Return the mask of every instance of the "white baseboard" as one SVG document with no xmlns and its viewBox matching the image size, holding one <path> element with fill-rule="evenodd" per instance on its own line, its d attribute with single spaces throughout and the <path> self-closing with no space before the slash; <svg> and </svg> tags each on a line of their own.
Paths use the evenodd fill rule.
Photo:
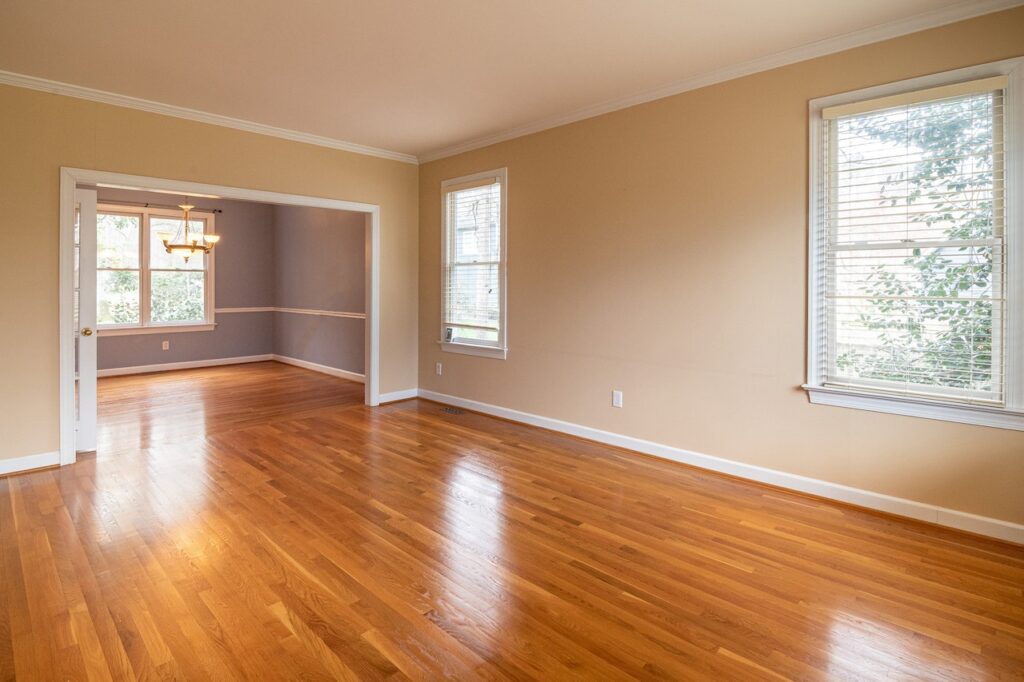
<svg viewBox="0 0 1024 682">
<path fill-rule="evenodd" d="M 341 378 L 361 383 L 365 383 L 365 375 L 340 369 L 308 361 L 275 354 L 270 358 L 278 362 L 295 366 Z"/>
<path fill-rule="evenodd" d="M 409 399 L 418 397 L 419 393 L 418 389 L 414 388 L 386 393 L 380 395 L 379 398 L 380 403 L 386 403 Z"/>
<path fill-rule="evenodd" d="M 843 502 L 866 508 L 911 518 L 1024 545 L 1024 525 L 981 516 L 784 472 L 704 454 L 593 428 L 476 401 L 420 389 L 417 395 L 422 398 L 495 416 L 659 457 L 734 476 Z"/>
<path fill-rule="evenodd" d="M 159 372 L 217 366 L 267 361 L 273 360 L 276 356 L 269 354 L 264 355 L 242 356 L 192 361 L 179 362 L 104 369 L 97 370 L 97 377 L 106 377 Z"/>
<path fill-rule="evenodd" d="M 0 460 L 0 476 L 51 466 L 56 466 L 60 464 L 60 451 L 50 452 Z"/>
</svg>

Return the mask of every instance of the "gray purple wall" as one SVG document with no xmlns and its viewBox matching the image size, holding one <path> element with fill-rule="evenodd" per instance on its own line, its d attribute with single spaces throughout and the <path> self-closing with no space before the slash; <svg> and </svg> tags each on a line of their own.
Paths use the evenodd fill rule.
<svg viewBox="0 0 1024 682">
<path fill-rule="evenodd" d="M 275 299 L 277 307 L 356 313 L 365 313 L 365 222 L 363 214 L 315 208 L 274 206 Z M 274 328 L 274 347 L 277 354 L 362 374 L 364 370 L 364 319 L 347 318 L 276 312 Z"/>
<path fill-rule="evenodd" d="M 215 309 L 279 307 L 364 313 L 364 222 L 362 214 L 224 200 L 198 199 L 193 202 L 200 208 L 216 209 L 216 231 L 223 236 L 215 251 Z M 98 341 L 98 368 L 104 369 L 271 354 L 277 354 L 362 374 L 364 361 L 364 320 L 270 312 L 217 312 L 215 331 L 103 336 Z M 148 202 L 161 205 L 175 205 L 181 199 L 174 195 L 99 188 L 99 202 Z M 169 341 L 169 351 L 161 350 L 162 341 Z"/>
</svg>

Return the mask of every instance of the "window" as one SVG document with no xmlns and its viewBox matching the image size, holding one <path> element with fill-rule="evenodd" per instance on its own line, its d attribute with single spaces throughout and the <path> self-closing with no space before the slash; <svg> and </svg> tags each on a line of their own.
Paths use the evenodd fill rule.
<svg viewBox="0 0 1024 682">
<path fill-rule="evenodd" d="M 442 185 L 443 223 L 442 344 L 444 350 L 504 359 L 507 353 L 506 338 L 506 169 L 502 169 L 446 181 Z"/>
<path fill-rule="evenodd" d="M 158 234 L 161 230 L 176 233 L 184 226 L 180 211 L 112 205 L 99 205 L 97 213 L 97 322 L 102 335 L 144 333 L 152 331 L 191 331 L 213 329 L 212 257 L 197 253 L 186 262 L 182 256 L 167 254 Z M 191 212 L 189 228 L 193 231 L 213 232 L 214 218 L 211 213 Z"/>
<path fill-rule="evenodd" d="M 1011 191 L 1016 150 L 1008 136 L 1016 84 L 1011 74 L 963 80 L 962 73 L 925 79 L 929 87 L 876 89 L 866 96 L 830 98 L 812 103 L 813 138 L 811 265 L 811 313 L 808 386 L 812 401 L 1024 430 L 1021 311 L 1024 300 L 1020 272 L 1024 265 L 1019 242 L 1024 234 L 1010 203 L 1019 197 Z"/>
</svg>

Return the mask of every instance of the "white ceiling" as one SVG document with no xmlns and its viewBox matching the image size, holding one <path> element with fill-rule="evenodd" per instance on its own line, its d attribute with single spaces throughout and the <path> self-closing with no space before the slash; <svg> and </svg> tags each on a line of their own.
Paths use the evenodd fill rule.
<svg viewBox="0 0 1024 682">
<path fill-rule="evenodd" d="M 953 19 L 1015 3 L 997 0 L 435 0 L 0 0 L 0 69 L 413 155 L 422 155 L 637 95 L 669 84 L 840 35 L 922 16 Z"/>
</svg>

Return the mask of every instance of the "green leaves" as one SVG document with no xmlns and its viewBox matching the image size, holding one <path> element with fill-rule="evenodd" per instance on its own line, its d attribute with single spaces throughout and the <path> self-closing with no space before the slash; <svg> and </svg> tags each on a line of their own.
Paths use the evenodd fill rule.
<svg viewBox="0 0 1024 682">
<path fill-rule="evenodd" d="M 889 209 L 906 205 L 907 234 L 914 234 L 914 224 L 941 229 L 950 246 L 913 247 L 905 259 L 879 256 L 859 283 L 859 293 L 867 302 L 856 317 L 858 328 L 871 331 L 870 342 L 842 346 L 834 363 L 845 374 L 865 379 L 933 385 L 974 390 L 992 390 L 993 272 L 1000 256 L 996 247 L 957 244 L 962 241 L 993 239 L 996 214 L 997 160 L 993 155 L 994 125 L 991 96 L 975 96 L 912 107 L 906 115 L 874 114 L 843 120 L 843 138 L 853 151 L 847 157 L 856 159 L 867 150 L 887 149 L 898 158 L 908 159 L 903 172 L 889 174 L 878 186 L 878 205 Z"/>
</svg>

